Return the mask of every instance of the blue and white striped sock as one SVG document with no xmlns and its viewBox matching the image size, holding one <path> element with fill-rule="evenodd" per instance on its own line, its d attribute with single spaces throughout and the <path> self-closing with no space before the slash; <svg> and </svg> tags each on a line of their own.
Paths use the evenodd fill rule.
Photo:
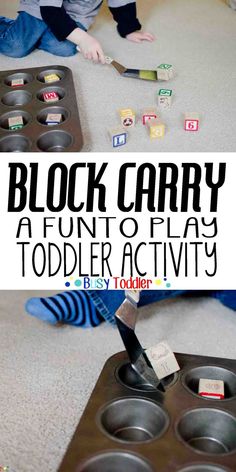
<svg viewBox="0 0 236 472">
<path fill-rule="evenodd" d="M 92 300 L 85 291 L 79 291 L 69 291 L 60 293 L 54 296 L 43 298 L 32 298 L 27 301 L 25 307 L 27 312 L 31 315 L 37 318 L 52 324 L 60 323 L 64 323 L 84 328 L 91 327 L 95 327 L 102 323 L 104 319 L 96 308 Z"/>
</svg>

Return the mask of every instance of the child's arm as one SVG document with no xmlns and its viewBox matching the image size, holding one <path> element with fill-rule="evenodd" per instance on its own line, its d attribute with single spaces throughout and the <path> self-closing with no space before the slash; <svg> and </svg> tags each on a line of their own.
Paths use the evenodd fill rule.
<svg viewBox="0 0 236 472">
<path fill-rule="evenodd" d="M 40 9 L 42 17 L 46 24 L 48 25 L 52 32 L 59 41 L 63 41 L 67 39 L 79 46 L 80 50 L 85 58 L 93 60 L 96 62 L 100 62 L 105 63 L 105 59 L 103 51 L 101 46 L 99 42 L 94 38 L 86 32 L 78 27 L 76 23 L 66 12 L 63 6 L 62 7 L 48 6 L 41 6 Z"/>
<path fill-rule="evenodd" d="M 142 27 L 137 17 L 136 7 L 136 3 L 132 0 L 131 2 L 128 0 L 108 0 L 109 8 L 112 14 L 114 19 L 117 23 L 117 29 L 121 37 L 123 37 L 131 41 L 139 43 L 145 40 L 149 41 L 153 41 L 155 38 L 153 34 L 140 31 Z M 113 6 L 115 5 L 119 5 L 120 2 L 121 6 Z"/>
<path fill-rule="evenodd" d="M 67 37 L 67 39 L 78 45 L 80 50 L 85 58 L 88 59 L 105 64 L 105 57 L 101 46 L 99 42 L 92 36 L 88 34 L 88 33 L 77 27 L 77 28 L 72 31 Z"/>
</svg>

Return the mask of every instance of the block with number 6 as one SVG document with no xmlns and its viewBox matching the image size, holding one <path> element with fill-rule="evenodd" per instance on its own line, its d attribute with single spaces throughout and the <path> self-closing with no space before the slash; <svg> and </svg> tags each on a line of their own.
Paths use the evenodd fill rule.
<svg viewBox="0 0 236 472">
<path fill-rule="evenodd" d="M 194 112 L 195 113 L 185 113 L 184 118 L 184 127 L 185 131 L 198 131 L 199 127 L 199 114 Z"/>
</svg>

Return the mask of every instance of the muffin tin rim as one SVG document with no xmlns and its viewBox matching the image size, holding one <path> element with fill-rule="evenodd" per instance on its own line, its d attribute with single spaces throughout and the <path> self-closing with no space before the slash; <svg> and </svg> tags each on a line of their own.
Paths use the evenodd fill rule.
<svg viewBox="0 0 236 472">
<path fill-rule="evenodd" d="M 94 459 L 104 454 L 110 455 L 115 454 L 121 454 L 131 456 L 141 460 L 147 465 L 150 467 L 150 472 L 154 472 L 154 469 L 152 463 L 146 458 L 141 454 L 135 451 L 130 450 L 126 449 L 114 449 L 116 448 L 108 449 L 107 448 L 95 453 L 91 454 L 80 462 L 77 467 L 79 471 L 85 466 L 91 462 Z"/>
<path fill-rule="evenodd" d="M 186 465 L 182 466 L 175 471 L 178 472 L 189 472 L 190 467 L 205 467 L 203 466 L 214 467 L 220 469 L 222 469 L 223 472 L 233 472 L 231 468 L 230 470 L 229 468 L 222 465 L 211 463 L 203 463 L 202 461 L 200 462 L 189 463 Z M 209 472 L 215 472 L 213 469 Z"/>
</svg>

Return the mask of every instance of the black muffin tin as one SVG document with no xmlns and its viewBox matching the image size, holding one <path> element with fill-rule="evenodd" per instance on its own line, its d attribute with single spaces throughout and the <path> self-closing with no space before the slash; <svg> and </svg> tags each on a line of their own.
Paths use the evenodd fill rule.
<svg viewBox="0 0 236 472">
<path fill-rule="evenodd" d="M 183 354 L 175 354 L 180 367 L 179 372 L 165 379 L 166 392 L 162 393 L 141 382 L 129 362 L 125 351 L 111 357 L 105 365 L 90 398 L 58 472 L 207 472 L 235 472 L 236 468 L 236 361 L 232 360 Z M 200 377 L 224 381 L 225 389 L 225 398 L 221 400 L 204 398 L 198 395 L 198 385 Z"/>
<path fill-rule="evenodd" d="M 55 65 L 51 66 L 16 70 L 4 71 L 0 72 L 0 152 L 73 152 L 80 151 L 83 145 L 83 141 L 75 90 L 73 81 L 72 72 L 69 68 L 62 66 Z M 24 124 L 23 129 L 13 130 L 9 130 L 8 125 L 8 118 L 17 116 L 22 115 Z M 48 113 L 57 113 L 62 115 L 62 122 L 56 125 L 46 125 L 45 120 Z M 52 91 L 58 92 L 59 97 L 59 101 L 52 103 L 43 102 L 43 93 Z M 44 76 L 51 74 L 56 74 L 61 80 L 49 83 L 45 83 Z M 13 88 L 11 85 L 11 80 L 24 78 L 24 84 Z"/>
</svg>

